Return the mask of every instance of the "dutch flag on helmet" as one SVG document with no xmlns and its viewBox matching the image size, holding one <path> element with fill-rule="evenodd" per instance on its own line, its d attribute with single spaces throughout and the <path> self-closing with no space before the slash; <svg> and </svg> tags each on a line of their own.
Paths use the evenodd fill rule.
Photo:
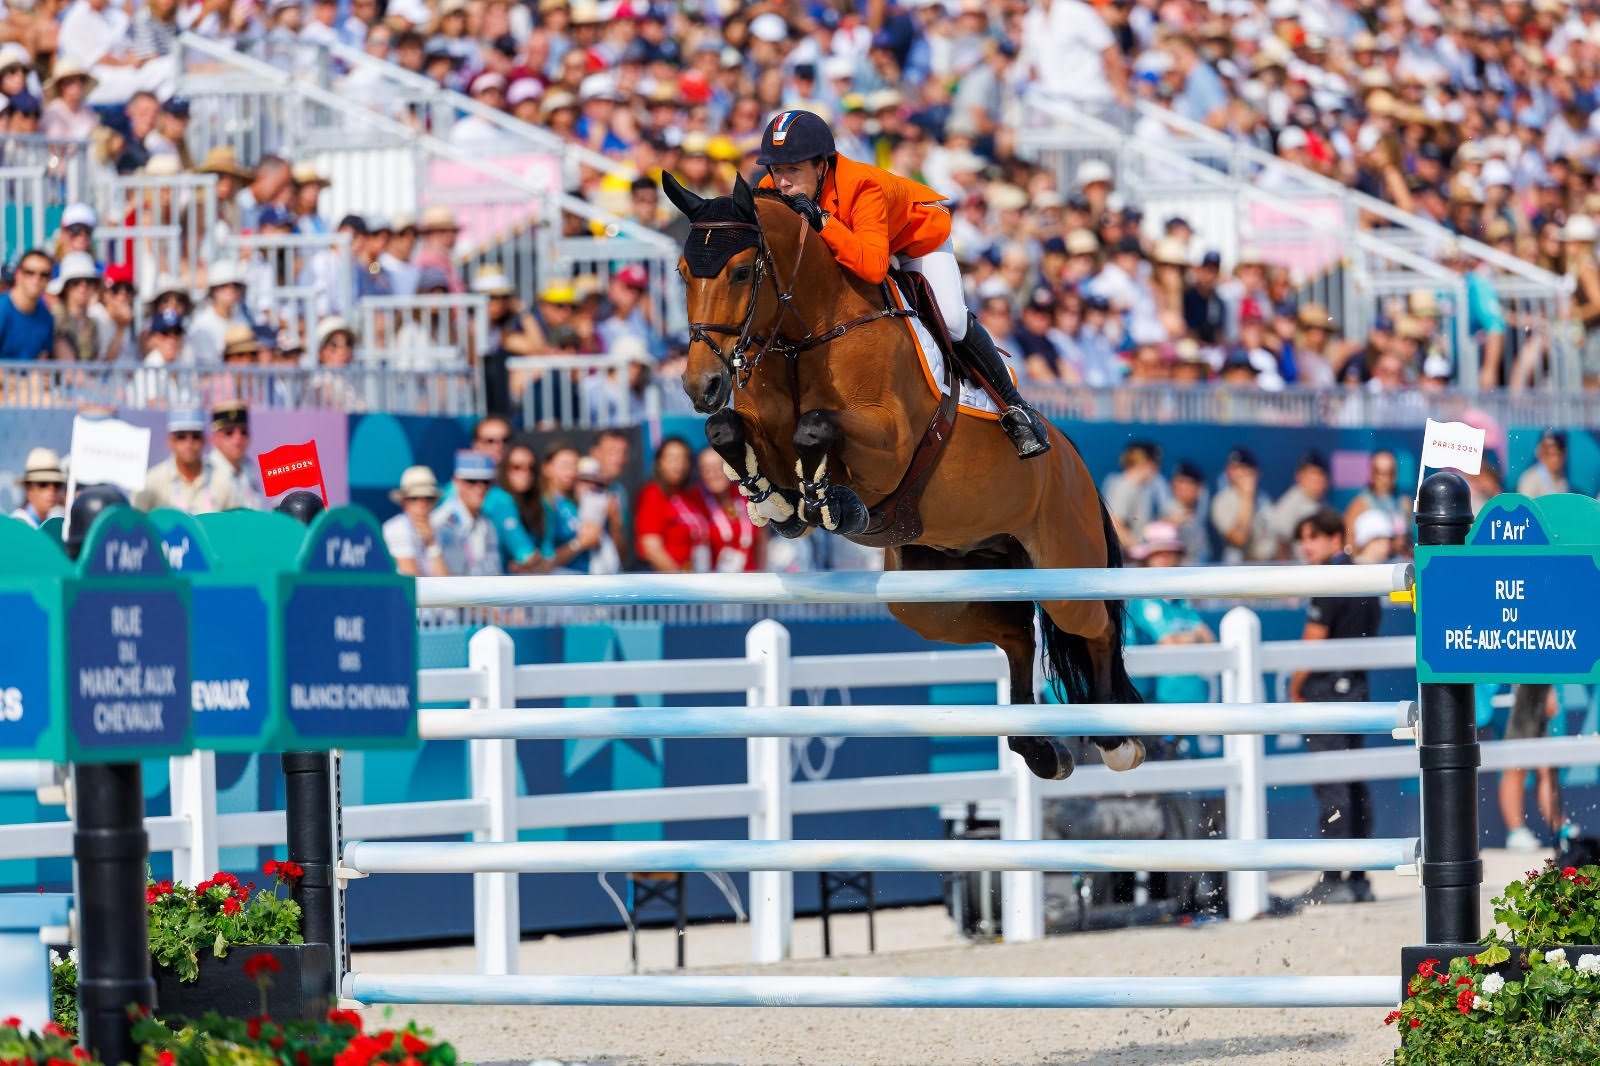
<svg viewBox="0 0 1600 1066">
<path fill-rule="evenodd" d="M 772 145 L 777 146 L 782 145 L 786 138 L 788 130 L 794 121 L 802 112 L 794 110 L 781 112 L 773 121 L 772 130 Z"/>
</svg>

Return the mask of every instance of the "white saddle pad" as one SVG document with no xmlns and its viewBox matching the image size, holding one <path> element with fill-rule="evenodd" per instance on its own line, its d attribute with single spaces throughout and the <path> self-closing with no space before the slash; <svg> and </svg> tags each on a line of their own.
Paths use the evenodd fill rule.
<svg viewBox="0 0 1600 1066">
<path fill-rule="evenodd" d="M 928 329 L 919 317 L 913 316 L 903 320 L 909 327 L 920 356 L 928 385 L 938 395 L 946 395 L 944 354 Z M 997 420 L 1000 412 L 986 391 L 959 378 L 958 408 L 961 414 Z M 892 294 L 898 307 L 905 308 L 909 304 L 897 285 L 891 282 Z"/>
</svg>

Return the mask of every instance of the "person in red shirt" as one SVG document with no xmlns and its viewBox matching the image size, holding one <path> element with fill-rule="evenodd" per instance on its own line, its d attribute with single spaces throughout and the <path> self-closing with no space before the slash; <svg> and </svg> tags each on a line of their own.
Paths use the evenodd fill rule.
<svg viewBox="0 0 1600 1066">
<path fill-rule="evenodd" d="M 652 480 L 640 492 L 635 517 L 636 550 L 639 557 L 654 571 L 664 573 L 703 573 L 711 570 L 713 556 L 710 521 L 703 497 L 694 483 L 692 453 L 686 441 L 679 437 L 667 437 L 657 451 Z"/>
<path fill-rule="evenodd" d="M 985 380 L 1005 406 L 1000 423 L 1023 459 L 1039 456 L 1051 448 L 1044 421 L 1023 401 L 989 334 L 967 308 L 959 268 L 951 241 L 951 219 L 942 195 L 928 186 L 838 154 L 829 125 L 813 112 L 788 109 L 776 115 L 766 127 L 757 163 L 768 170 L 760 185 L 779 190 L 818 233 L 841 266 L 872 284 L 885 280 L 892 255 L 899 255 L 901 268 L 923 274 L 932 289 L 950 338 L 968 366 Z"/>
<path fill-rule="evenodd" d="M 759 572 L 764 568 L 765 534 L 751 520 L 745 499 L 735 489 L 735 482 L 728 478 L 723 460 L 712 448 L 702 449 L 697 459 L 699 482 L 697 486 L 709 520 L 712 556 L 711 568 L 718 573 Z"/>
</svg>

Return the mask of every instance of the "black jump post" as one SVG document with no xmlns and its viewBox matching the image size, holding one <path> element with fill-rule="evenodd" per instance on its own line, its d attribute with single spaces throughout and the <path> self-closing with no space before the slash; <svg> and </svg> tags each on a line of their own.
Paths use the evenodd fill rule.
<svg viewBox="0 0 1600 1066">
<path fill-rule="evenodd" d="M 302 936 L 306 943 L 328 944 L 333 965 L 325 979 L 331 995 L 335 970 L 341 969 L 342 947 L 338 933 L 335 864 L 334 784 L 335 756 L 327 752 L 285 752 L 280 756 L 285 783 L 285 803 L 287 830 L 286 857 L 303 868 L 304 876 L 292 889 L 292 896 L 302 909 Z M 318 494 L 299 489 L 287 495 L 274 509 L 308 526 L 325 508 Z"/>
<path fill-rule="evenodd" d="M 1419 750 L 1422 835 L 1419 873 L 1423 893 L 1424 945 L 1402 949 L 1402 992 L 1421 959 L 1432 957 L 1442 959 L 1476 953 L 1482 933 L 1479 906 L 1484 867 L 1480 857 L 1479 794 L 1480 749 L 1477 740 L 1474 688 L 1471 684 L 1419 684 Z M 1444 470 L 1430 475 L 1422 484 L 1415 516 L 1418 546 L 1455 546 L 1464 544 L 1474 518 L 1468 483 L 1458 474 Z"/>
<path fill-rule="evenodd" d="M 154 1008 L 155 1002 L 144 897 L 149 842 L 144 826 L 144 800 L 140 762 L 73 766 L 75 890 L 80 956 L 78 993 L 80 1045 L 104 1063 L 138 1062 L 138 1049 L 132 1039 L 128 1007 Z M 82 488 L 72 503 L 66 551 L 70 559 L 77 560 L 91 526 L 102 511 L 129 503 L 121 491 L 106 485 Z"/>
</svg>

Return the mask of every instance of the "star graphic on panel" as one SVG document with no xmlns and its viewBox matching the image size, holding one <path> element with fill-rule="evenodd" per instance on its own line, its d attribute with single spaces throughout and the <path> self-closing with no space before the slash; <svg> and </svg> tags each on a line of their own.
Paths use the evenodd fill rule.
<svg viewBox="0 0 1600 1066">
<path fill-rule="evenodd" d="M 569 742 L 565 752 L 564 773 L 570 775 L 581 769 L 612 745 L 619 745 L 632 748 L 653 765 L 662 766 L 664 759 L 664 741 L 660 739 L 598 739 L 590 738 Z"/>
</svg>

